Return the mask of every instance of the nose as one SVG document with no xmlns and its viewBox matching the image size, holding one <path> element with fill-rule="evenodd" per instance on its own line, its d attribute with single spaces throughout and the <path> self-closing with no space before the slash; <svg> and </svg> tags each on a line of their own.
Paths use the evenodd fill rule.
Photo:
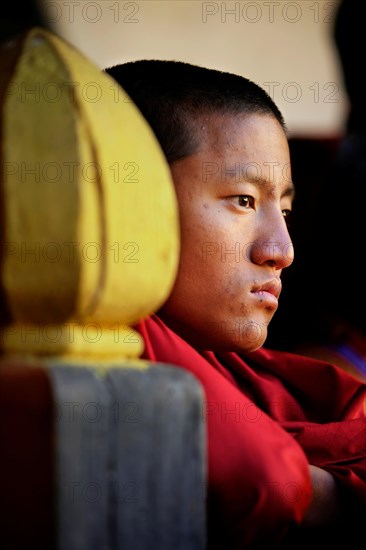
<svg viewBox="0 0 366 550">
<path fill-rule="evenodd" d="M 281 270 L 291 265 L 294 259 L 294 247 L 285 221 L 281 212 L 280 216 L 270 219 L 267 218 L 258 228 L 258 236 L 252 243 L 250 254 L 251 260 L 258 265 L 266 264 L 278 270 Z"/>
</svg>

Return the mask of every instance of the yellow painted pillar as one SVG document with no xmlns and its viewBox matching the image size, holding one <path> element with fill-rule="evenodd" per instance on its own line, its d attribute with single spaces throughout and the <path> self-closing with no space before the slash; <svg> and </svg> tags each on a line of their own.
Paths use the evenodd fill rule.
<svg viewBox="0 0 366 550">
<path fill-rule="evenodd" d="M 1 288 L 8 316 L 2 320 L 1 348 L 4 355 L 69 357 L 75 359 L 115 360 L 138 357 L 144 348 L 141 337 L 130 328 L 131 324 L 155 311 L 168 296 L 176 275 L 179 251 L 179 231 L 176 199 L 169 168 L 153 132 L 124 90 L 71 45 L 51 32 L 42 28 L 34 28 L 1 48 L 0 62 L 3 78 L 1 84 L 1 193 L 2 231 Z"/>
</svg>

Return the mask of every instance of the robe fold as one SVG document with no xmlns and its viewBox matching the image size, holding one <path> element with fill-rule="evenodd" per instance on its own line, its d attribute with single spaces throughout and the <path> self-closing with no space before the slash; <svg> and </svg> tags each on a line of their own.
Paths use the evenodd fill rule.
<svg viewBox="0 0 366 550">
<path fill-rule="evenodd" d="M 191 372 L 201 383 L 204 393 L 202 422 L 206 423 L 207 443 L 207 473 L 208 547 L 235 550 L 263 545 L 267 548 L 280 544 L 288 532 L 301 523 L 316 489 L 311 486 L 309 464 L 321 467 L 332 474 L 341 488 L 353 495 L 365 514 L 366 506 L 366 385 L 339 368 L 321 361 L 288 353 L 262 348 L 246 356 L 232 352 L 197 351 L 177 335 L 155 314 L 134 326 L 146 340 L 143 358 L 181 367 Z"/>
</svg>

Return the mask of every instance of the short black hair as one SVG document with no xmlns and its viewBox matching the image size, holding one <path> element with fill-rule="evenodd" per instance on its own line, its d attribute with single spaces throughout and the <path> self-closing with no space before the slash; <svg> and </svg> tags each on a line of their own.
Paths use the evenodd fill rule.
<svg viewBox="0 0 366 550">
<path fill-rule="evenodd" d="M 197 151 L 199 147 L 198 137 L 194 124 L 203 117 L 215 113 L 235 115 L 244 114 L 267 114 L 275 117 L 285 131 L 286 127 L 282 114 L 266 91 L 249 79 L 235 74 L 207 68 L 180 61 L 153 60 L 139 60 L 113 66 L 103 70 L 108 74 L 123 88 L 136 105 L 153 130 L 170 164 Z"/>
</svg>

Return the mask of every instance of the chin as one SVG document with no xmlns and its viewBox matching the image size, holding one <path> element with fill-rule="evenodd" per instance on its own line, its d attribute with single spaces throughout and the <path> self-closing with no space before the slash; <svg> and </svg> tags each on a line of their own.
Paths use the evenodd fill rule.
<svg viewBox="0 0 366 550">
<path fill-rule="evenodd" d="M 234 345 L 228 346 L 226 350 L 224 351 L 229 351 L 238 353 L 245 354 L 251 353 L 257 350 L 263 345 L 265 340 L 262 340 L 255 343 L 242 343 L 240 346 L 237 342 L 236 345 Z"/>
<path fill-rule="evenodd" d="M 266 339 L 264 337 L 253 339 L 246 339 L 232 338 L 232 335 L 227 335 L 230 337 L 226 338 L 224 337 L 220 339 L 215 338 L 209 341 L 206 340 L 205 345 L 196 346 L 197 349 L 203 350 L 207 350 L 220 353 L 221 352 L 232 352 L 245 354 L 253 352 L 259 349 L 264 343 Z"/>
</svg>

